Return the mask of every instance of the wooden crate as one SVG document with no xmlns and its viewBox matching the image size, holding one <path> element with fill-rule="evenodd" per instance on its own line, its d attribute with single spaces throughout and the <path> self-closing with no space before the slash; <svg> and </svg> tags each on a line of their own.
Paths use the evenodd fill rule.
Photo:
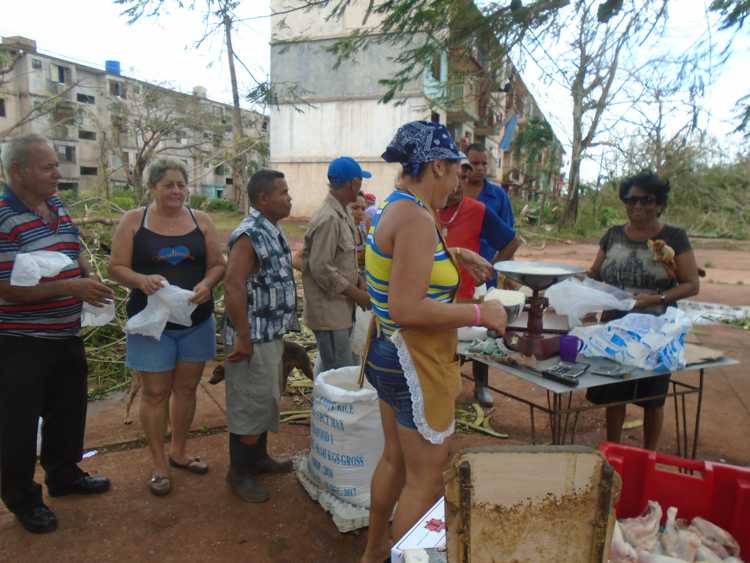
<svg viewBox="0 0 750 563">
<path fill-rule="evenodd" d="M 454 456 L 445 475 L 448 562 L 453 563 L 572 563 L 606 563 L 615 517 L 613 506 L 619 494 L 621 480 L 599 452 L 586 447 L 560 446 L 496 447 L 467 448 Z"/>
</svg>

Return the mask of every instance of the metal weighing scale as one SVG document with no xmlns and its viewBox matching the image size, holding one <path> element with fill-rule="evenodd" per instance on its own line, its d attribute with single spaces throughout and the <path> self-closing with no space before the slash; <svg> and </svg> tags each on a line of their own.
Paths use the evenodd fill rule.
<svg viewBox="0 0 750 563">
<path fill-rule="evenodd" d="M 511 327 L 507 329 L 504 340 L 506 346 L 527 356 L 533 356 L 538 360 L 544 360 L 559 354 L 561 330 L 545 330 L 543 326 L 544 311 L 549 305 L 548 300 L 539 294 L 545 289 L 567 278 L 586 272 L 584 268 L 567 264 L 529 261 L 502 261 L 493 265 L 496 271 L 521 284 L 528 287 L 533 291 L 533 295 L 526 298 L 526 305 L 524 309 L 528 314 L 528 320 L 526 330 Z"/>
</svg>

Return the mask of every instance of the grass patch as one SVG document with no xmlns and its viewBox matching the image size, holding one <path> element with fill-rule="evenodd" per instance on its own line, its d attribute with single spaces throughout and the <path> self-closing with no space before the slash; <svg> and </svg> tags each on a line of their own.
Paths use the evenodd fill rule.
<svg viewBox="0 0 750 563">
<path fill-rule="evenodd" d="M 740 328 L 747 331 L 750 331 L 750 317 L 746 317 L 742 319 L 735 319 L 722 321 L 723 323 Z"/>
</svg>

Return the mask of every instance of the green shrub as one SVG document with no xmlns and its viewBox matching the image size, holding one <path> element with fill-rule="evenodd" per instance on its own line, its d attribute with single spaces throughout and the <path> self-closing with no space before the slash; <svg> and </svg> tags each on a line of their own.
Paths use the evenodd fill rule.
<svg viewBox="0 0 750 563">
<path fill-rule="evenodd" d="M 230 212 L 234 212 L 238 211 L 238 207 L 233 201 L 225 199 L 215 198 L 216 199 L 211 199 L 206 202 L 203 207 L 206 211 L 213 212 L 221 211 Z"/>
<path fill-rule="evenodd" d="M 124 210 L 128 210 L 132 209 L 136 206 L 136 202 L 134 196 L 128 195 L 123 194 L 121 195 L 115 195 L 111 197 L 111 200 L 115 205 Z"/>
<path fill-rule="evenodd" d="M 190 195 L 189 202 L 189 207 L 196 209 L 202 209 L 206 202 L 208 198 L 204 195 L 199 193 L 194 193 Z"/>
</svg>

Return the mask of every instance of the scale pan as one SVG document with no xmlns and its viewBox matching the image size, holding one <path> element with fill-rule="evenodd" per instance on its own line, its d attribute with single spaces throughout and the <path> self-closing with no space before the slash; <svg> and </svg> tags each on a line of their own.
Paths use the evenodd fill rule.
<svg viewBox="0 0 750 563">
<path fill-rule="evenodd" d="M 567 264 L 536 261 L 502 261 L 493 265 L 496 271 L 503 274 L 517 282 L 534 290 L 543 290 L 558 282 L 575 275 L 585 273 L 586 269 L 581 267 Z"/>
</svg>

